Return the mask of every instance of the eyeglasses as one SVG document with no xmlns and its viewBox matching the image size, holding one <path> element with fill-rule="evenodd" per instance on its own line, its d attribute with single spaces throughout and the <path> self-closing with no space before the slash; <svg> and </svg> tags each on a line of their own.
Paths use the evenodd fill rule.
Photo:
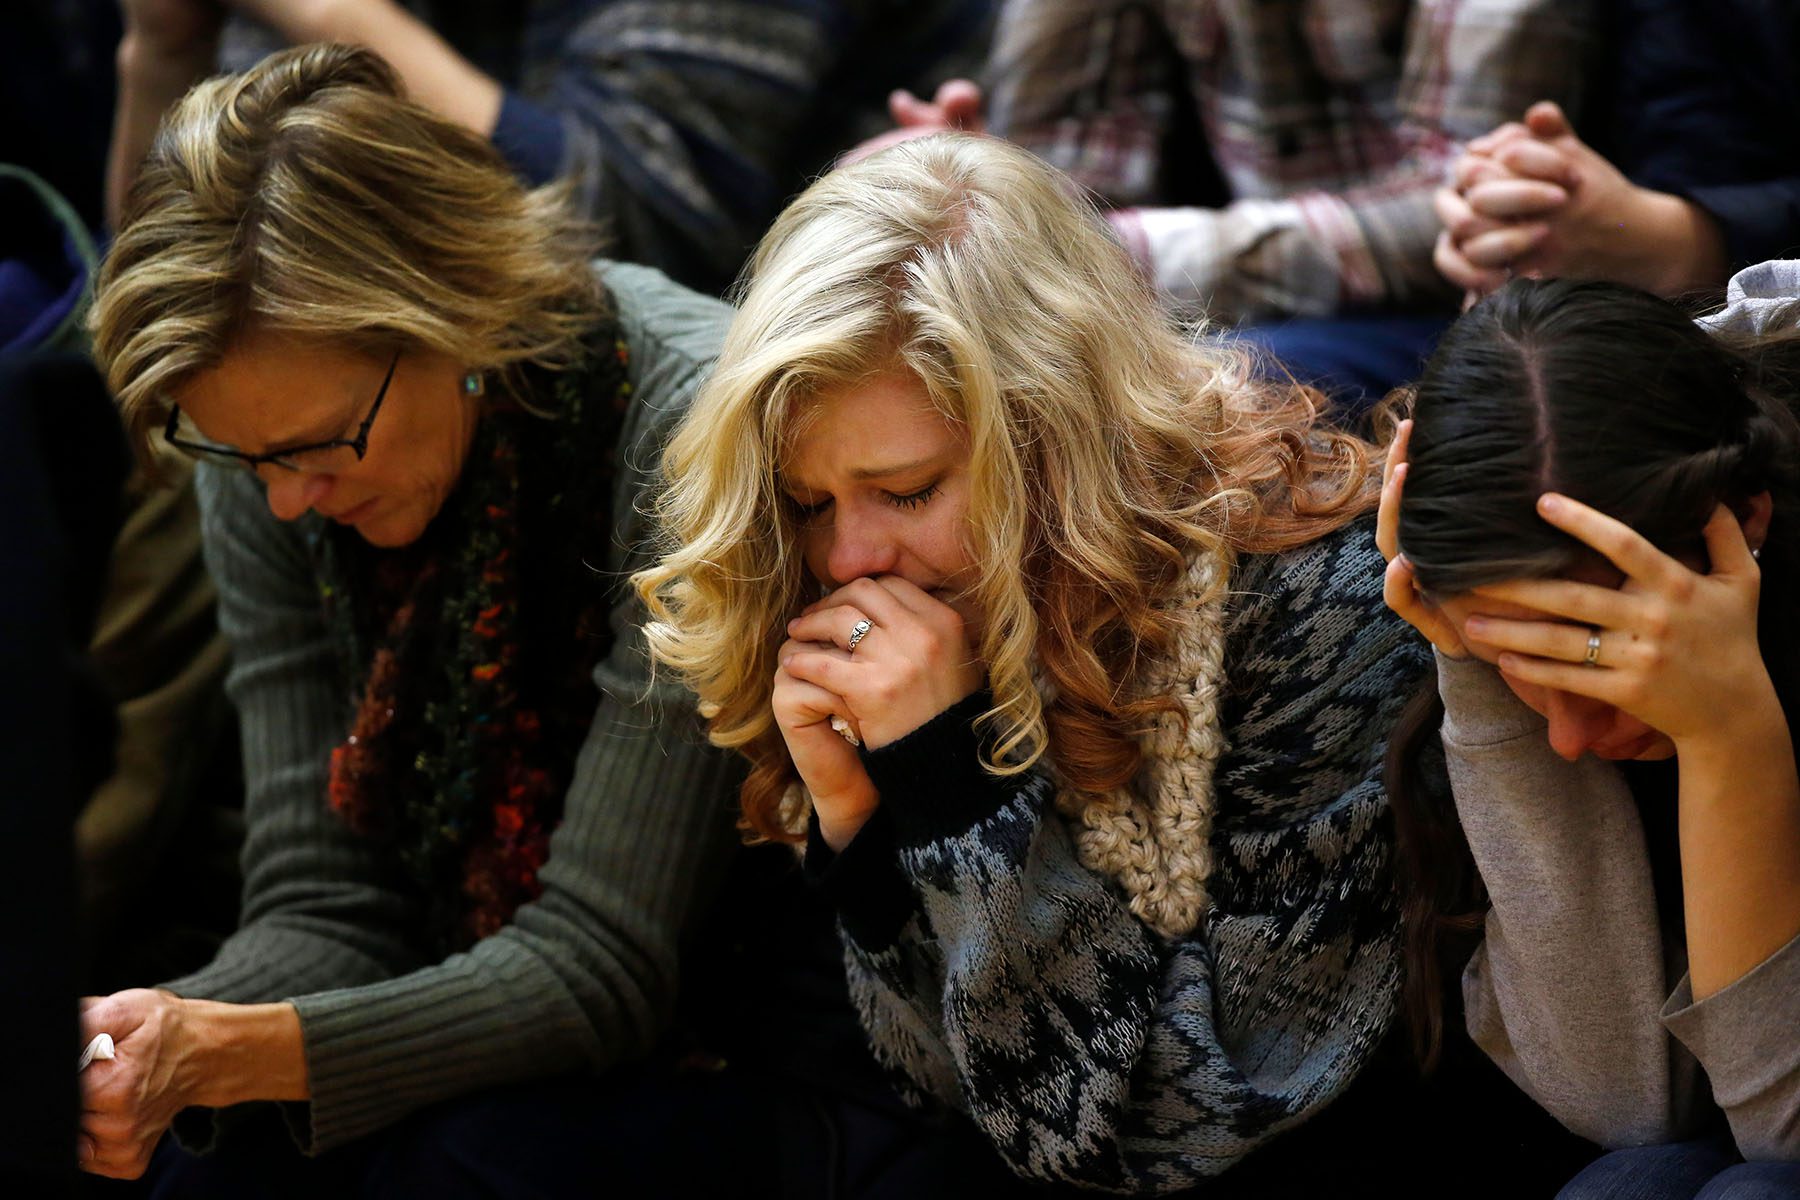
<svg viewBox="0 0 1800 1200">
<path fill-rule="evenodd" d="M 253 470 L 266 464 L 297 472 L 332 473 L 346 469 L 365 457 L 370 430 L 384 400 L 401 354 L 397 349 L 369 410 L 353 438 L 338 438 L 263 454 L 251 454 L 229 446 L 209 442 L 187 433 L 192 427 L 191 422 L 184 423 L 179 405 L 173 406 L 164 429 L 166 443 L 191 455 L 242 469 Z"/>
</svg>

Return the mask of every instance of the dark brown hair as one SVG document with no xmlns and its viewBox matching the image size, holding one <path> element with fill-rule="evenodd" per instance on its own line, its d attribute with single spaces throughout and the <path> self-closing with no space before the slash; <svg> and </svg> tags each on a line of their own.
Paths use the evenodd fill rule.
<svg viewBox="0 0 1800 1200">
<path fill-rule="evenodd" d="M 1749 497 L 1769 491 L 1774 511 L 1761 555 L 1760 646 L 1783 705 L 1791 714 L 1800 682 L 1800 642 L 1790 617 L 1800 553 L 1800 426 L 1793 407 L 1800 392 L 1800 332 L 1787 312 L 1764 334 L 1707 334 L 1672 304 L 1636 289 L 1600 282 L 1517 280 L 1476 306 L 1448 331 L 1410 395 L 1396 398 L 1390 416 L 1414 418 L 1398 537 L 1424 591 L 1449 596 L 1501 579 L 1558 576 L 1594 552 L 1537 517 L 1535 502 L 1547 490 L 1566 494 L 1624 522 L 1664 551 L 1705 553 L 1701 530 L 1720 502 L 1740 509 Z M 1403 1001 L 1419 1055 L 1430 1065 L 1442 1040 L 1444 976 L 1473 951 L 1487 903 L 1436 757 L 1443 710 L 1434 683 L 1407 707 L 1388 744 L 1388 787 L 1396 823 L 1408 968 Z"/>
</svg>

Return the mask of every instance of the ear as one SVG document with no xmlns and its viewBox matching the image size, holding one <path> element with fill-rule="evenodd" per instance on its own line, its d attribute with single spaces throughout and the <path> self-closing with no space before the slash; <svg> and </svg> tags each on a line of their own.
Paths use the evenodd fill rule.
<svg viewBox="0 0 1800 1200">
<path fill-rule="evenodd" d="M 1734 507 L 1747 544 L 1754 551 L 1760 550 L 1766 540 L 1773 510 L 1772 495 L 1766 490 L 1749 497 Z"/>
</svg>

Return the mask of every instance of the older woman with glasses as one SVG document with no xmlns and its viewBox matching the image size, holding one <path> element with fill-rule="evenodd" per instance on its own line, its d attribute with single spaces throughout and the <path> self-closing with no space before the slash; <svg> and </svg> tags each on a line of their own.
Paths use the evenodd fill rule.
<svg viewBox="0 0 1800 1200">
<path fill-rule="evenodd" d="M 311 1154 L 356 1144 L 367 1176 L 369 1136 L 430 1105 L 501 1084 L 605 1067 L 649 1048 L 671 1011 L 677 941 L 700 886 L 732 842 L 723 759 L 683 726 L 688 706 L 656 703 L 622 577 L 637 564 L 639 473 L 717 351 L 727 309 L 641 268 L 590 265 L 588 244 L 552 192 L 524 191 L 487 143 L 401 99 L 393 73 L 370 53 L 321 45 L 282 53 L 246 74 L 201 84 L 170 114 L 137 184 L 100 284 L 94 320 L 98 356 L 141 447 L 159 438 L 196 456 L 205 548 L 236 657 L 228 686 L 243 723 L 247 831 L 243 923 L 209 966 L 184 979 L 86 1002 L 83 1036 L 111 1035 L 117 1055 L 84 1068 L 80 1159 L 99 1175 L 138 1176 L 182 1109 L 231 1110 L 183 1132 L 202 1142 L 258 1124 L 246 1101 L 286 1101 L 294 1135 Z M 332 1153 L 214 1185 L 232 1196 L 316 1189 L 355 1156 Z M 458 1177 L 483 1195 L 502 1194 L 462 1157 Z M 461 1195 L 452 1188 L 411 1179 L 396 1194 Z"/>
</svg>

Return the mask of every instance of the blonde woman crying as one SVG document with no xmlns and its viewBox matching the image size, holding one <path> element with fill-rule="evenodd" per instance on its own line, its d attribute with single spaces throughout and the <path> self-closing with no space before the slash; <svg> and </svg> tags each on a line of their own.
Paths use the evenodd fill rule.
<svg viewBox="0 0 1800 1200">
<path fill-rule="evenodd" d="M 1137 1195 L 1209 1185 L 1320 1181 L 1360 1160 L 1257 1153 L 1330 1108 L 1375 1062 L 1396 1015 L 1401 945 L 1381 768 L 1385 730 L 1429 659 L 1382 602 L 1382 563 L 1371 534 L 1378 479 L 1371 446 L 1321 425 L 1312 392 L 1259 382 L 1239 352 L 1172 326 L 1093 208 L 1058 174 L 1024 151 L 977 135 L 942 134 L 895 145 L 820 179 L 782 215 L 755 254 L 719 363 L 665 455 L 661 562 L 638 575 L 653 656 L 696 691 L 713 740 L 749 759 L 742 822 L 753 836 L 804 844 L 806 871 L 836 906 L 855 1001 L 878 1054 L 914 1097 L 962 1112 L 1019 1178 Z"/>
</svg>

